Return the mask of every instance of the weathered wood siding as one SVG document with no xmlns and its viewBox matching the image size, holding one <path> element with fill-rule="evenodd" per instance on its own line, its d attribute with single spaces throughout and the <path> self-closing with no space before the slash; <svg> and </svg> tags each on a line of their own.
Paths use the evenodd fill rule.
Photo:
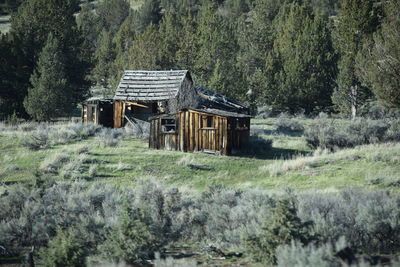
<svg viewBox="0 0 400 267">
<path fill-rule="evenodd" d="M 150 122 L 150 128 L 149 147 L 153 149 L 177 150 L 179 150 L 178 147 L 178 135 L 177 131 L 170 133 L 172 132 L 164 132 L 162 131 L 161 122 L 162 118 L 155 118 L 157 119 L 152 119 Z"/>
<path fill-rule="evenodd" d="M 176 123 L 176 131 L 173 133 L 166 133 L 161 130 L 163 117 L 156 117 L 151 120 L 150 129 L 149 147 L 155 149 L 179 150 L 185 152 L 204 152 L 228 155 L 233 151 L 242 148 L 246 143 L 249 137 L 250 129 L 250 118 L 230 118 L 217 115 L 190 110 L 186 110 L 177 113 L 175 117 Z"/>
<path fill-rule="evenodd" d="M 125 111 L 124 103 L 121 101 L 115 101 L 114 104 L 114 128 L 120 128 L 123 126 L 124 118 L 124 109 Z"/>
</svg>

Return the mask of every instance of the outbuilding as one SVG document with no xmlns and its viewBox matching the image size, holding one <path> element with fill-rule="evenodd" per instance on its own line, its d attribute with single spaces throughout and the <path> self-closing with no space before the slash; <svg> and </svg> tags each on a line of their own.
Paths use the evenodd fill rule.
<svg viewBox="0 0 400 267">
<path fill-rule="evenodd" d="M 174 150 L 186 152 L 203 152 L 207 153 L 229 155 L 242 148 L 248 140 L 250 135 L 250 115 L 232 112 L 216 109 L 207 108 L 205 109 L 183 109 L 176 113 L 171 115 L 166 114 L 155 116 L 150 118 L 150 129 L 149 148 L 156 149 Z"/>
<path fill-rule="evenodd" d="M 98 97 L 93 97 L 88 99 L 82 103 L 82 111 L 81 115 L 83 124 L 88 122 L 104 126 L 105 127 L 113 127 L 114 124 L 113 119 L 113 99 L 109 99 Z"/>
<path fill-rule="evenodd" d="M 124 126 L 125 122 L 136 120 L 147 121 L 149 117 L 162 113 L 175 113 L 181 109 L 187 107 L 194 107 L 198 106 L 198 97 L 189 71 L 185 70 L 155 71 L 131 70 L 126 70 L 122 77 L 114 97 L 114 127 L 119 128 Z"/>
</svg>

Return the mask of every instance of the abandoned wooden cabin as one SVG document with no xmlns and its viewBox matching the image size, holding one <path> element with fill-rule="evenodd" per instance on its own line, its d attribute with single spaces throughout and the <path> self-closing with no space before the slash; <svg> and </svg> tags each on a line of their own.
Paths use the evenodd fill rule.
<svg viewBox="0 0 400 267">
<path fill-rule="evenodd" d="M 107 127 L 113 127 L 114 124 L 113 119 L 113 99 L 106 99 L 97 97 L 93 97 L 88 99 L 82 103 L 82 112 L 81 114 L 83 123 L 87 123 L 89 122 Z"/>
<path fill-rule="evenodd" d="M 184 109 L 172 115 L 165 114 L 156 116 L 150 118 L 150 130 L 149 147 L 155 149 L 176 150 L 186 152 L 202 152 L 227 155 L 232 154 L 236 151 L 241 149 L 247 143 L 250 133 L 250 115 L 214 109 Z"/>
<path fill-rule="evenodd" d="M 125 71 L 117 89 L 114 99 L 114 127 L 117 128 L 123 127 L 127 121 L 131 122 L 136 120 L 147 121 L 149 117 L 162 113 L 176 113 L 181 109 L 187 107 L 196 107 L 198 99 L 190 73 L 186 70 L 156 71 L 140 71 L 128 70 Z"/>
</svg>

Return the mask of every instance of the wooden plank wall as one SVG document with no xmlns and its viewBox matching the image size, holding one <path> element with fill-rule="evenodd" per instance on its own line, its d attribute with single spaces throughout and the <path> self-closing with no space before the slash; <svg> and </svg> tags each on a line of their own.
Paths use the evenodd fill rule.
<svg viewBox="0 0 400 267">
<path fill-rule="evenodd" d="M 202 151 L 215 152 L 223 154 L 227 153 L 226 145 L 227 143 L 227 118 L 215 115 L 190 110 L 179 112 L 179 151 L 190 152 Z M 212 117 L 212 123 L 211 127 L 207 127 L 207 117 Z"/>
<path fill-rule="evenodd" d="M 244 125 L 244 127 L 236 128 L 236 118 L 229 118 L 211 114 L 188 110 L 189 111 L 182 111 L 177 113 L 176 118 L 177 127 L 175 133 L 163 133 L 161 130 L 161 118 L 156 118 L 151 120 L 150 127 L 149 147 L 155 149 L 177 150 L 185 152 L 194 152 L 198 151 L 218 153 L 226 155 L 230 154 L 233 149 L 240 149 L 248 140 L 250 133 L 250 118 L 240 118 L 240 125 Z M 212 116 L 212 123 L 211 127 L 207 127 L 207 117 Z"/>
<path fill-rule="evenodd" d="M 150 131 L 149 144 L 149 148 L 156 149 L 174 150 L 178 150 L 178 134 L 177 132 L 173 133 L 163 133 L 161 129 L 161 118 L 155 118 L 150 121 Z"/>
<path fill-rule="evenodd" d="M 120 101 L 115 101 L 114 106 L 114 128 L 120 128 L 123 126 L 124 118 L 124 103 Z"/>
</svg>

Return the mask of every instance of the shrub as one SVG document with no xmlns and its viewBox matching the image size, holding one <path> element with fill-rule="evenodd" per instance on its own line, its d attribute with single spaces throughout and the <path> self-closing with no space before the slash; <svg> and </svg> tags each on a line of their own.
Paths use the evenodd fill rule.
<svg viewBox="0 0 400 267">
<path fill-rule="evenodd" d="M 197 265 L 196 261 L 187 259 L 174 259 L 170 257 L 161 260 L 159 252 L 155 254 L 154 267 L 196 267 Z"/>
<path fill-rule="evenodd" d="M 27 135 L 23 140 L 22 145 L 27 148 L 31 150 L 37 150 L 39 149 L 48 147 L 50 143 L 49 135 L 47 126 L 43 124 L 41 124 L 35 131 Z"/>
<path fill-rule="evenodd" d="M 346 126 L 342 126 L 334 123 L 320 122 L 309 127 L 306 132 L 306 141 L 309 146 L 314 149 L 319 148 L 334 150 L 338 148 L 353 147 L 358 145 L 387 142 L 392 141 L 400 141 L 400 136 L 399 132 L 400 128 L 400 124 L 399 120 L 385 121 L 377 121 L 366 119 L 357 119 L 352 121 Z"/>
<path fill-rule="evenodd" d="M 159 237 L 155 233 L 152 228 L 152 222 L 150 217 L 141 209 L 133 209 L 127 206 L 126 205 L 119 219 L 116 228 L 112 230 L 105 241 L 100 247 L 103 257 L 108 260 L 110 259 L 118 261 L 119 260 L 124 260 L 129 263 L 136 264 L 146 263 L 146 260 L 151 259 L 156 251 L 160 250 L 163 244 L 159 241 Z"/>
<path fill-rule="evenodd" d="M 90 178 L 95 178 L 97 176 L 98 166 L 96 165 L 92 165 L 89 167 L 88 174 Z"/>
<path fill-rule="evenodd" d="M 83 241 L 74 235 L 72 231 L 68 229 L 64 230 L 59 229 L 58 227 L 56 236 L 51 240 L 48 247 L 40 251 L 39 255 L 40 259 L 40 264 L 44 266 L 55 267 L 69 266 L 74 267 L 74 266 L 79 267 L 85 265 L 85 259 L 87 255 Z"/>
<path fill-rule="evenodd" d="M 343 265 L 335 258 L 335 253 L 333 247 L 329 244 L 325 244 L 318 246 L 312 244 L 305 246 L 301 243 L 292 241 L 291 244 L 287 244 L 279 246 L 276 250 L 277 266 L 280 267 L 285 267 L 289 266 L 294 267 L 339 267 Z"/>
<path fill-rule="evenodd" d="M 313 240 L 313 238 L 310 234 L 309 231 L 312 224 L 310 221 L 303 222 L 297 215 L 297 208 L 293 198 L 286 198 L 279 200 L 276 206 L 273 210 L 273 217 L 266 221 L 259 234 L 247 236 L 245 240 L 246 247 L 255 260 L 275 264 L 276 262 L 275 250 L 279 245 L 288 244 L 294 240 L 301 242 L 303 244 L 307 244 Z"/>
<path fill-rule="evenodd" d="M 280 117 L 277 122 L 276 124 L 277 128 L 277 131 L 284 132 L 302 132 L 304 131 L 304 127 L 298 120 L 294 119 L 290 119 L 282 117 Z"/>
<path fill-rule="evenodd" d="M 61 168 L 60 172 L 60 176 L 64 179 L 76 179 L 81 178 L 84 171 L 83 167 L 82 166 L 85 162 L 87 160 L 86 155 L 82 154 L 77 157 L 71 160 Z"/>
<path fill-rule="evenodd" d="M 127 124 L 124 129 L 126 135 L 129 136 L 133 136 L 137 138 L 144 139 L 148 139 L 150 135 L 150 122 L 140 121 L 138 119 L 134 125 L 130 124 Z"/>
<path fill-rule="evenodd" d="M 67 154 L 69 153 L 62 152 L 61 153 L 57 153 L 50 156 L 45 159 L 40 165 L 40 169 L 46 173 L 57 173 L 58 171 L 62 166 L 64 164 L 70 161 L 71 155 Z"/>
<path fill-rule="evenodd" d="M 123 133 L 121 129 L 115 129 L 103 128 L 96 136 L 97 142 L 99 146 L 104 147 L 117 147 L 120 142 Z"/>
</svg>

